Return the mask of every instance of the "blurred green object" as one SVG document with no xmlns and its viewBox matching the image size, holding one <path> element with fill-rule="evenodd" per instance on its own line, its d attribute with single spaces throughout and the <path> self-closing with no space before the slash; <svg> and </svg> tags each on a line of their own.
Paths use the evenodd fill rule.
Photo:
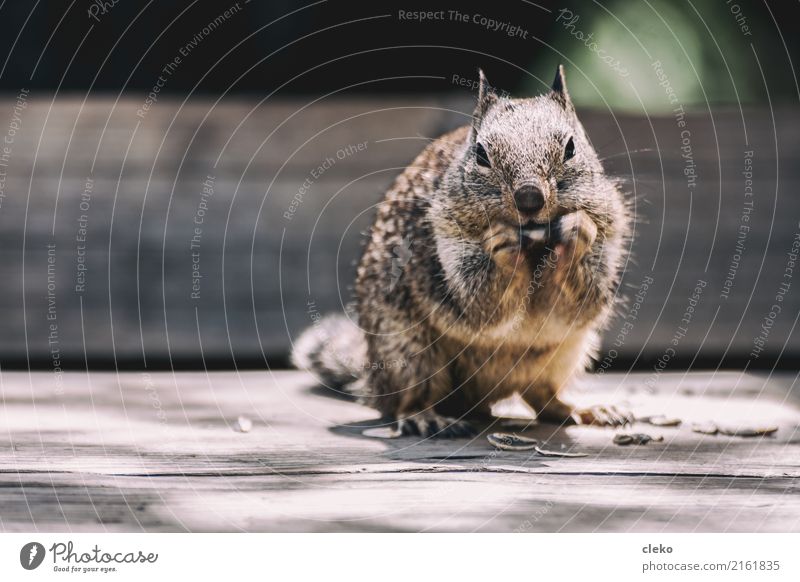
<svg viewBox="0 0 800 582">
<path fill-rule="evenodd" d="M 758 11 L 744 3 L 726 2 L 647 0 L 636 2 L 617 0 L 604 4 L 582 3 L 570 8 L 554 8 L 552 31 L 548 42 L 552 47 L 548 58 L 537 57 L 530 70 L 540 80 L 532 79 L 522 91 L 542 92 L 544 83 L 549 83 L 558 61 L 566 65 L 570 91 L 577 106 L 666 114 L 678 105 L 704 107 L 708 104 L 766 104 L 766 92 L 759 67 L 785 70 L 783 74 L 768 75 L 770 96 L 793 98 L 794 87 L 788 57 L 779 51 L 783 44 L 775 42 L 776 29 L 763 9 Z M 671 102 L 666 89 L 667 82 L 676 93 Z M 765 39 L 768 34 L 771 42 L 758 42 L 757 38 Z M 760 45 L 770 49 L 758 51 Z"/>
</svg>

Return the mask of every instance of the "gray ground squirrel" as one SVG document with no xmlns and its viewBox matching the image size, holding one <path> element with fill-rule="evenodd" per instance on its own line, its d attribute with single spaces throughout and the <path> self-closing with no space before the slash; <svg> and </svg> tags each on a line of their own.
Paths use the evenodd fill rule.
<svg viewBox="0 0 800 582">
<path fill-rule="evenodd" d="M 327 386 L 346 388 L 393 420 L 399 433 L 446 437 L 468 436 L 474 431 L 469 419 L 489 417 L 491 404 L 514 393 L 520 394 L 542 422 L 624 425 L 631 417 L 610 406 L 576 410 L 558 397 L 563 388 L 588 365 L 598 346 L 599 333 L 615 303 L 631 225 L 631 212 L 616 182 L 606 175 L 573 106 L 566 87 L 563 67 L 559 67 L 550 92 L 527 100 L 498 97 L 480 71 L 480 90 L 471 125 L 459 128 L 433 141 L 394 182 L 380 205 L 356 276 L 357 320 L 340 315 L 324 317 L 297 339 L 292 358 L 297 367 L 312 370 Z"/>
</svg>

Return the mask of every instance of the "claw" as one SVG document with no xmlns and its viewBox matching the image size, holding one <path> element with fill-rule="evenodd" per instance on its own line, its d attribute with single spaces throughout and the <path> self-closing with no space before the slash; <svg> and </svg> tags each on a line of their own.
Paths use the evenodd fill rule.
<svg viewBox="0 0 800 582">
<path fill-rule="evenodd" d="M 445 430 L 450 432 L 454 438 L 470 438 L 476 436 L 477 432 L 475 428 L 470 424 L 468 422 L 455 420 L 453 423 L 448 426 Z"/>
<path fill-rule="evenodd" d="M 466 438 L 475 436 L 476 430 L 466 421 L 441 416 L 432 412 L 422 412 L 409 417 L 402 417 L 397 420 L 397 434 L 403 436 L 421 436 L 427 438 Z"/>
<path fill-rule="evenodd" d="M 613 406 L 609 406 L 607 409 L 609 415 L 614 426 L 625 426 L 627 423 L 627 414 Z"/>
<path fill-rule="evenodd" d="M 397 434 L 401 436 L 419 436 L 419 428 L 417 424 L 414 420 L 406 418 L 402 418 L 397 420 Z"/>
<path fill-rule="evenodd" d="M 624 426 L 633 422 L 633 418 L 630 413 L 613 405 L 607 406 L 595 406 L 588 408 L 579 410 L 575 412 L 576 420 L 581 424 L 587 425 L 608 426 Z"/>
</svg>

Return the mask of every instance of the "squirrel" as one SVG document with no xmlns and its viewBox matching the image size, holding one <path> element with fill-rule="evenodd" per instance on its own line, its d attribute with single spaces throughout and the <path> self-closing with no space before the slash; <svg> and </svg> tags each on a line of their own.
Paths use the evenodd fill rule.
<svg viewBox="0 0 800 582">
<path fill-rule="evenodd" d="M 617 293 L 631 231 L 631 211 L 617 181 L 607 176 L 568 95 L 563 66 L 559 66 L 550 92 L 525 100 L 498 95 L 479 69 L 478 101 L 470 123 L 431 142 L 394 182 L 379 207 L 356 273 L 356 316 L 326 315 L 297 339 L 291 358 L 298 368 L 311 370 L 327 386 L 351 391 L 392 421 L 398 435 L 465 437 L 476 434 L 472 420 L 490 418 L 492 404 L 517 392 L 542 423 L 623 425 L 633 420 L 628 413 L 607 405 L 578 410 L 561 399 L 561 391 L 590 364 L 599 347 L 599 334 L 619 300 Z"/>
</svg>

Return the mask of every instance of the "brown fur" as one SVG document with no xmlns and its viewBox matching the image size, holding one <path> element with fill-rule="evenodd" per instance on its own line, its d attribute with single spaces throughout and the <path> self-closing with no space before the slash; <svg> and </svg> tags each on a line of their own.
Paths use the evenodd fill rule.
<svg viewBox="0 0 800 582">
<path fill-rule="evenodd" d="M 573 109 L 560 68 L 551 93 L 530 99 L 503 99 L 493 94 L 481 73 L 482 87 L 472 125 L 455 130 L 431 143 L 395 181 L 380 206 L 357 275 L 358 323 L 366 342 L 352 348 L 366 360 L 360 372 L 362 397 L 386 415 L 396 419 L 402 432 L 449 436 L 466 435 L 465 417 L 488 414 L 492 403 L 518 392 L 542 420 L 595 422 L 602 416 L 584 411 L 578 414 L 558 398 L 561 391 L 588 363 L 597 346 L 599 332 L 614 304 L 629 226 L 629 213 L 618 187 L 605 173 Z M 533 216 L 517 212 L 514 190 L 533 182 L 545 193 L 543 208 Z M 530 243 L 523 230 L 535 224 L 549 225 L 549 236 L 544 244 Z M 480 167 L 475 154 L 478 142 L 488 153 L 492 168 Z M 572 137 L 576 156 L 566 160 L 565 145 Z M 398 248 L 411 251 L 399 261 Z"/>
</svg>

